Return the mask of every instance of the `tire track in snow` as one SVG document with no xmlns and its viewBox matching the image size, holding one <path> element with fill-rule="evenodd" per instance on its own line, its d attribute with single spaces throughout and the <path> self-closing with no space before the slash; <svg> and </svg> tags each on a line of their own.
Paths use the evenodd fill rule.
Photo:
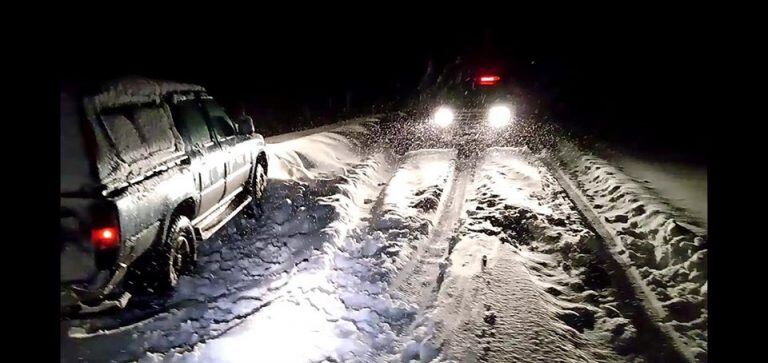
<svg viewBox="0 0 768 363">
<path fill-rule="evenodd" d="M 443 256 L 439 254 L 433 264 L 422 264 L 435 233 L 448 224 L 443 217 L 453 194 L 451 186 L 455 180 L 455 152 L 451 150 L 423 150 L 405 154 L 399 167 L 377 199 L 371 212 L 370 226 L 361 230 L 354 247 L 337 256 L 337 265 L 341 266 L 338 280 L 346 285 L 341 291 L 342 299 L 352 313 L 342 318 L 353 324 L 352 331 L 367 348 L 360 350 L 353 361 L 381 361 L 383 356 L 398 354 L 399 343 L 397 339 L 418 314 L 424 298 L 429 295 L 436 284 L 439 269 L 437 265 Z M 416 278 L 411 285 L 407 276 L 414 277 L 414 271 L 426 266 L 431 269 L 422 285 Z M 350 275 L 359 277 L 352 281 L 347 280 Z M 438 252 L 439 248 L 430 251 Z"/>
<path fill-rule="evenodd" d="M 434 307 L 443 278 L 447 259 L 453 238 L 460 224 L 459 219 L 460 215 L 463 210 L 466 190 L 475 170 L 476 159 L 469 160 L 457 160 L 456 172 L 453 179 L 447 187 L 440 204 L 444 204 L 440 211 L 433 233 L 427 238 L 422 239 L 417 248 L 418 252 L 400 272 L 390 287 L 391 290 L 399 292 L 405 300 L 417 306 L 418 310 L 411 325 L 401 334 L 399 345 L 402 350 L 398 353 L 402 361 L 410 361 L 416 359 L 428 361 L 435 357 L 437 353 L 436 347 L 423 346 L 413 337 L 423 334 L 419 329 L 426 316 Z"/>
</svg>

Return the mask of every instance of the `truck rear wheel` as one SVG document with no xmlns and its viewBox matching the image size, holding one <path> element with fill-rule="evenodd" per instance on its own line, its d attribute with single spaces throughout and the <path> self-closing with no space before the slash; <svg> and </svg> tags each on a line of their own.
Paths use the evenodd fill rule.
<svg viewBox="0 0 768 363">
<path fill-rule="evenodd" d="M 192 224 L 186 216 L 178 215 L 171 219 L 167 234 L 159 244 L 148 251 L 140 266 L 140 284 L 144 286 L 146 290 L 156 293 L 168 292 L 176 286 L 181 275 L 187 274 L 192 271 L 196 259 L 195 246 L 195 237 Z"/>
<path fill-rule="evenodd" d="M 195 253 L 195 237 L 193 227 L 190 220 L 184 215 L 175 217 L 164 244 L 161 262 L 165 268 L 161 268 L 162 275 L 159 276 L 160 288 L 170 289 L 177 285 L 179 277 L 183 274 L 189 274 L 193 269 L 196 258 Z"/>
</svg>

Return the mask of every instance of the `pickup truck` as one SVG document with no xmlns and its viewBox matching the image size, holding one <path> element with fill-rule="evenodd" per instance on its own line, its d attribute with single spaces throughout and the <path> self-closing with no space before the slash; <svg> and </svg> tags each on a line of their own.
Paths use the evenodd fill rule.
<svg viewBox="0 0 768 363">
<path fill-rule="evenodd" d="M 202 86 L 137 78 L 109 81 L 94 92 L 62 90 L 60 99 L 61 147 L 60 219 L 61 223 L 60 272 L 62 313 L 99 311 L 111 307 L 124 307 L 132 294 L 171 291 L 177 283 L 180 275 L 192 271 L 198 246 L 243 209 L 259 211 L 258 204 L 266 186 L 268 166 L 263 136 L 255 132 L 253 120 L 244 115 L 234 122 Z"/>
</svg>

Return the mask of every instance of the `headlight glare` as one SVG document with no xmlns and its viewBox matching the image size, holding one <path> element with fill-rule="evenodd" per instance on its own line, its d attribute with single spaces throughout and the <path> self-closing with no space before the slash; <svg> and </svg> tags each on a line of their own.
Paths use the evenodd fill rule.
<svg viewBox="0 0 768 363">
<path fill-rule="evenodd" d="M 502 105 L 498 105 L 490 108 L 488 112 L 488 121 L 491 126 L 497 128 L 503 127 L 509 124 L 512 118 L 512 110 L 508 106 Z"/>
<path fill-rule="evenodd" d="M 433 122 L 437 125 L 441 127 L 446 127 L 451 124 L 454 118 L 454 112 L 449 108 L 444 106 L 439 108 L 438 108 L 433 116 Z"/>
</svg>

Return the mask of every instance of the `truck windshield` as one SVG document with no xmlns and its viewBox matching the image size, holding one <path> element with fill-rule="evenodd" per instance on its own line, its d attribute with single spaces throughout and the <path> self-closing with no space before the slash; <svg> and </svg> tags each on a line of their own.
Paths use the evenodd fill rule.
<svg viewBox="0 0 768 363">
<path fill-rule="evenodd" d="M 212 138 L 201 106 L 199 100 L 195 99 L 187 99 L 178 102 L 173 109 L 174 111 L 174 121 L 177 128 L 188 148 L 204 145 L 211 142 Z"/>
</svg>

